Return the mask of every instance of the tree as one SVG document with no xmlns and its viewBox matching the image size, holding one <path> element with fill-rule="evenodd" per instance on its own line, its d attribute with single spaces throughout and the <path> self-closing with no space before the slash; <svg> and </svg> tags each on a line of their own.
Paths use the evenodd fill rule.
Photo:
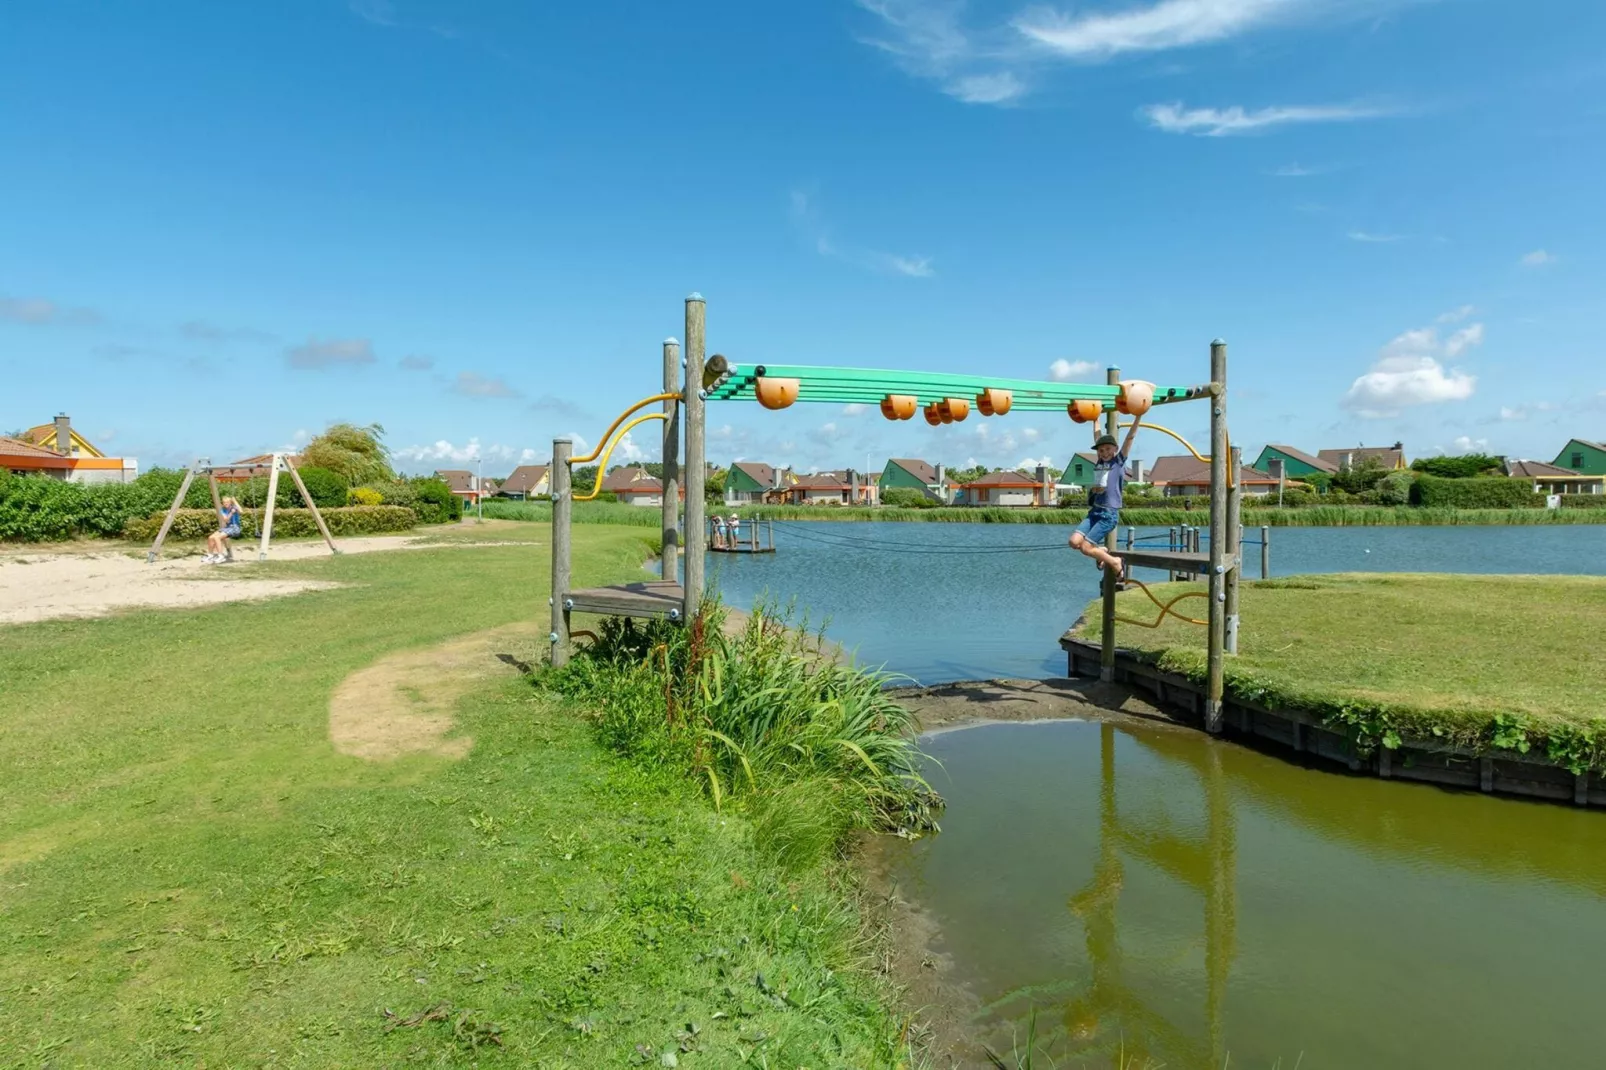
<svg viewBox="0 0 1606 1070">
<path fill-rule="evenodd" d="M 1411 465 L 1412 470 L 1443 478 L 1473 478 L 1485 475 L 1504 475 L 1503 458 L 1480 453 L 1472 453 L 1458 456 L 1440 456 L 1415 459 Z"/>
<path fill-rule="evenodd" d="M 302 452 L 303 465 L 328 469 L 347 481 L 349 487 L 371 482 L 393 481 L 395 477 L 388 453 L 382 442 L 384 428 L 376 423 L 361 427 L 347 423 L 336 423 L 312 440 Z"/>
<path fill-rule="evenodd" d="M 1331 476 L 1331 485 L 1350 494 L 1358 494 L 1372 489 L 1389 473 L 1376 457 L 1367 457 L 1359 464 L 1344 468 Z"/>
<path fill-rule="evenodd" d="M 719 502 L 723 501 L 727 471 L 715 469 L 705 476 L 705 498 L 711 502 Z"/>
</svg>

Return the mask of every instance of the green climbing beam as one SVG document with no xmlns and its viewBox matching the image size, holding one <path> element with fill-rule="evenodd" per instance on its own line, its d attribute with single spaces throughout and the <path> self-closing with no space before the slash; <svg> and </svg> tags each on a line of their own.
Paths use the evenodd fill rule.
<svg viewBox="0 0 1606 1070">
<path fill-rule="evenodd" d="M 731 362 L 704 392 L 707 401 L 756 400 L 755 387 L 759 376 L 799 379 L 798 402 L 879 404 L 888 394 L 914 395 L 921 406 L 950 397 L 964 399 L 974 404 L 977 395 L 989 388 L 1011 391 L 1011 410 L 1040 411 L 1063 410 L 1072 400 L 1098 400 L 1106 409 L 1113 406 L 1119 387 L 1105 383 L 1082 384 L 945 373 L 784 365 L 739 365 Z M 1208 395 L 1209 385 L 1188 387 L 1155 387 L 1154 404 L 1172 403 Z"/>
</svg>

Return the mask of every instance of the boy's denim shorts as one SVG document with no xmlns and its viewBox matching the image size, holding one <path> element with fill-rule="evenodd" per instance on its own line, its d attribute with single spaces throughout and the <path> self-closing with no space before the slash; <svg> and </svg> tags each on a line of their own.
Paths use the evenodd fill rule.
<svg viewBox="0 0 1606 1070">
<path fill-rule="evenodd" d="M 1082 533 L 1086 539 L 1097 545 L 1102 545 L 1107 535 L 1118 525 L 1118 514 L 1112 511 L 1101 509 L 1093 509 L 1076 527 L 1076 531 Z"/>
</svg>

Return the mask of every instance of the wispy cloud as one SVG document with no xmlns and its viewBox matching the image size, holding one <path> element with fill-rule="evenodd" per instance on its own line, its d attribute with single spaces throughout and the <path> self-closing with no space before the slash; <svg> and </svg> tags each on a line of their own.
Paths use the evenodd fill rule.
<svg viewBox="0 0 1606 1070">
<path fill-rule="evenodd" d="M 1459 322 L 1467 318 L 1476 312 L 1475 306 L 1471 304 L 1466 304 L 1442 314 L 1436 318 L 1436 322 L 1443 324 Z"/>
<path fill-rule="evenodd" d="M 1538 268 L 1554 263 L 1558 258 L 1543 249 L 1537 249 L 1523 255 L 1520 259 L 1519 264 L 1526 268 Z"/>
<path fill-rule="evenodd" d="M 530 411 L 538 414 L 563 417 L 567 419 L 581 418 L 588 415 L 584 409 L 569 399 L 553 395 L 542 395 L 531 402 L 528 407 Z"/>
<path fill-rule="evenodd" d="M 1292 21 L 1313 15 L 1320 5 L 1306 0 L 1164 0 L 1155 4 L 1114 11 L 1069 15 L 1047 8 L 1033 9 L 1015 18 L 1013 26 L 1036 43 L 1060 55 L 1077 59 L 1102 59 L 1126 53 L 1159 51 L 1219 42 L 1273 23 Z"/>
<path fill-rule="evenodd" d="M 1296 162 L 1280 166 L 1269 173 L 1273 177 L 1289 178 L 1308 177 L 1324 173 L 1327 168 L 1310 168 Z"/>
<path fill-rule="evenodd" d="M 483 461 L 497 463 L 529 463 L 545 456 L 530 448 L 522 448 L 501 444 L 482 445 L 478 436 L 461 445 L 442 439 L 429 444 L 415 444 L 393 450 L 391 455 L 398 460 L 419 463 L 425 462 L 465 464 Z"/>
<path fill-rule="evenodd" d="M 1474 393 L 1477 377 L 1458 368 L 1447 368 L 1443 362 L 1460 356 L 1467 350 L 1482 343 L 1484 337 L 1483 324 L 1472 324 L 1441 340 L 1436 328 L 1426 327 L 1403 332 L 1382 348 L 1369 371 L 1357 378 L 1339 403 L 1364 418 L 1396 417 L 1403 408 L 1467 399 Z"/>
<path fill-rule="evenodd" d="M 449 389 L 460 396 L 479 398 L 516 398 L 521 396 L 520 392 L 511 387 L 501 378 L 484 376 L 471 371 L 460 371 Z"/>
<path fill-rule="evenodd" d="M 930 278 L 936 274 L 931 257 L 922 255 L 904 255 L 885 252 L 854 245 L 839 244 L 832 236 L 820 213 L 813 197 L 806 191 L 798 189 L 791 192 L 790 212 L 793 225 L 811 244 L 819 255 L 840 260 L 877 272 L 915 278 Z"/>
<path fill-rule="evenodd" d="M 391 27 L 397 25 L 394 4 L 387 0 L 349 0 L 348 9 L 355 15 L 365 21 L 378 26 Z"/>
<path fill-rule="evenodd" d="M 1352 230 L 1347 232 L 1346 236 L 1349 240 L 1362 243 L 1393 243 L 1403 240 L 1403 235 L 1357 230 Z"/>
<path fill-rule="evenodd" d="M 1073 361 L 1062 358 L 1054 361 L 1049 368 L 1049 378 L 1054 381 L 1061 382 L 1087 381 L 1089 377 L 1103 370 L 1097 363 L 1083 360 Z"/>
<path fill-rule="evenodd" d="M 843 415 L 850 416 L 857 416 L 863 414 L 867 408 L 866 404 L 858 403 L 849 403 L 843 405 L 842 410 Z"/>
<path fill-rule="evenodd" d="M 945 88 L 945 92 L 964 103 L 1001 105 L 1014 101 L 1025 95 L 1027 91 L 1026 83 L 1012 71 L 969 75 L 952 80 Z"/>
<path fill-rule="evenodd" d="M 434 360 L 426 356 L 416 355 L 408 355 L 398 360 L 398 367 L 405 371 L 425 371 L 434 367 Z"/>
<path fill-rule="evenodd" d="M 228 328 L 203 320 L 190 320 L 179 325 L 178 333 L 187 340 L 215 344 L 223 344 L 233 342 L 250 342 L 267 343 L 275 340 L 272 334 L 251 328 Z"/>
<path fill-rule="evenodd" d="M 963 0 L 858 0 L 859 6 L 880 20 L 876 31 L 859 37 L 860 42 L 887 54 L 906 74 L 935 83 L 944 93 L 966 104 L 1005 105 L 1024 97 L 1030 90 L 1023 64 L 1026 54 L 1007 26 L 979 32 L 963 25 Z"/>
<path fill-rule="evenodd" d="M 304 370 L 318 370 L 341 366 L 357 366 L 375 363 L 377 359 L 370 340 L 365 338 L 320 340 L 310 338 L 306 343 L 287 349 L 285 353 L 286 361 L 289 367 Z"/>
<path fill-rule="evenodd" d="M 1169 133 L 1214 137 L 1241 135 L 1266 131 L 1277 127 L 1300 124 L 1350 122 L 1386 116 L 1393 113 L 1383 108 L 1356 104 L 1273 106 L 1251 111 L 1239 106 L 1224 108 L 1186 108 L 1179 102 L 1148 105 L 1141 111 L 1154 128 Z"/>
<path fill-rule="evenodd" d="M 29 298 L 0 295 L 0 321 L 36 326 L 86 326 L 101 323 L 102 317 L 90 308 L 67 306 L 45 298 Z"/>
</svg>

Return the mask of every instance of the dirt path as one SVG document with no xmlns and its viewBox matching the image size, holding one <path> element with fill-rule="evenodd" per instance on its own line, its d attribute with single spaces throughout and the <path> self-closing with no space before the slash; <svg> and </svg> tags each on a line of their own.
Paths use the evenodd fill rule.
<svg viewBox="0 0 1606 1070">
<path fill-rule="evenodd" d="M 129 551 L 87 550 L 77 546 L 37 550 L 9 549 L 0 556 L 0 625 L 64 618 L 98 617 L 129 608 L 189 608 L 235 601 L 265 599 L 336 587 L 336 583 L 301 579 L 269 579 L 254 575 L 258 570 L 254 546 L 236 546 L 234 563 L 216 566 L 203 564 L 198 554 L 165 557 L 154 564 L 146 564 L 142 554 Z M 394 550 L 508 544 L 502 543 L 432 542 L 421 536 L 376 536 L 338 540 L 342 554 L 352 554 Z M 325 557 L 330 551 L 320 542 L 285 542 L 271 547 L 272 562 Z"/>
<path fill-rule="evenodd" d="M 474 742 L 467 735 L 452 735 L 456 703 L 486 679 L 528 670 L 540 655 L 545 631 L 534 622 L 522 622 L 461 637 L 434 646 L 395 652 L 346 677 L 332 693 L 329 708 L 329 734 L 337 752 L 373 760 L 394 759 L 405 755 L 427 753 L 455 759 L 466 755 Z"/>
</svg>

